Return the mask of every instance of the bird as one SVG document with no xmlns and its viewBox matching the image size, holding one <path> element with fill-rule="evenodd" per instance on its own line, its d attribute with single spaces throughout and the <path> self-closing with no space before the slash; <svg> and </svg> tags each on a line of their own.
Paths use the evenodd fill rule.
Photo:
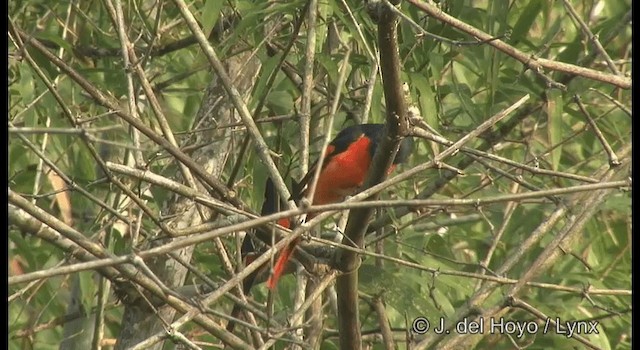
<svg viewBox="0 0 640 350">
<path fill-rule="evenodd" d="M 348 196 L 353 194 L 362 186 L 372 162 L 373 157 L 378 146 L 382 141 L 384 133 L 384 124 L 358 124 L 346 128 L 339 132 L 329 144 L 324 153 L 322 165 L 313 196 L 312 205 L 321 205 L 341 202 Z M 279 279 L 285 271 L 289 261 L 300 240 L 300 236 L 286 246 L 280 253 L 266 284 L 269 289 L 273 290 L 276 286 Z M 392 165 L 388 170 L 388 174 L 392 172 L 398 164 L 405 162 L 413 149 L 413 140 L 409 138 L 404 138 L 401 143 Z M 306 196 L 306 187 L 314 175 L 318 160 L 310 168 L 308 172 L 294 188 L 294 199 Z M 316 214 L 312 212 L 307 215 L 307 220 L 312 219 Z"/>
</svg>

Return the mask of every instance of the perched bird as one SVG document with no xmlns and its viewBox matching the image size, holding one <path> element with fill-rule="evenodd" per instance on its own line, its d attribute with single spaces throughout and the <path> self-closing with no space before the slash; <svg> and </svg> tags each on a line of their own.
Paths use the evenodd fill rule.
<svg viewBox="0 0 640 350">
<path fill-rule="evenodd" d="M 370 166 L 377 147 L 382 141 L 384 130 L 384 124 L 362 124 L 345 128 L 331 141 L 324 153 L 324 158 L 313 196 L 312 205 L 321 205 L 334 203 L 342 201 L 349 195 L 354 194 L 364 181 Z M 300 238 L 297 238 L 282 250 L 274 266 L 273 273 L 267 281 L 267 287 L 273 290 L 284 271 Z M 413 147 L 413 139 L 405 138 L 402 142 L 391 167 L 387 169 L 389 173 L 393 171 L 396 165 L 406 161 Z M 298 187 L 302 188 L 307 185 L 313 177 L 318 160 L 311 167 L 309 171 L 301 181 Z M 294 195 L 296 199 L 306 195 L 305 190 L 296 189 Z M 314 213 L 307 214 L 307 221 L 314 217 Z"/>
</svg>

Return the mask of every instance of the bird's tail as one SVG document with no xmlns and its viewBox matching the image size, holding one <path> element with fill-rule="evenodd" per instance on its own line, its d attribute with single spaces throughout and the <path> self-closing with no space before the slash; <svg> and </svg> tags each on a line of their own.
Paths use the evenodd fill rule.
<svg viewBox="0 0 640 350">
<path fill-rule="evenodd" d="M 281 252 L 274 266 L 273 273 L 268 279 L 266 284 L 269 289 L 273 290 L 277 284 L 278 281 L 285 271 L 289 261 L 295 249 L 300 240 L 300 236 L 288 244 Z"/>
</svg>

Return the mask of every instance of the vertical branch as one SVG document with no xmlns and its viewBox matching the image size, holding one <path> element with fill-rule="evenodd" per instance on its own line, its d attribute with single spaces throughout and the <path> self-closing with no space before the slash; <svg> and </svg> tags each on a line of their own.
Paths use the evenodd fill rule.
<svg viewBox="0 0 640 350">
<path fill-rule="evenodd" d="M 322 326 L 324 317 L 322 313 L 323 300 L 323 296 L 321 293 L 317 298 L 309 307 L 305 314 L 306 321 L 305 330 L 305 342 L 309 347 L 309 349 L 320 349 L 322 338 L 322 334 L 324 331 Z M 306 293 L 307 297 L 311 296 L 319 287 L 319 282 L 312 279 L 309 279 L 306 285 Z"/>
<path fill-rule="evenodd" d="M 139 119 L 136 96 L 136 92 L 133 81 L 129 51 L 132 46 L 126 33 L 124 21 L 124 15 L 120 1 L 116 1 L 115 5 L 108 1 L 104 3 L 108 9 L 116 28 L 122 49 L 122 54 L 125 77 L 127 88 L 127 102 L 129 112 L 133 118 Z M 144 166 L 144 159 L 141 151 L 139 149 L 133 152 L 136 165 L 140 167 Z M 138 131 L 134 128 L 130 127 L 132 139 L 136 147 L 140 147 L 140 136 Z M 134 246 L 136 243 L 134 240 Z"/>
<path fill-rule="evenodd" d="M 382 296 L 375 296 L 372 302 L 373 306 L 378 318 L 380 329 L 381 334 L 383 339 L 384 348 L 388 350 L 392 350 L 396 348 L 393 339 L 393 334 L 390 325 L 389 320 L 386 313 L 384 301 Z"/>
<path fill-rule="evenodd" d="M 307 12 L 307 35 L 306 48 L 302 78 L 301 108 L 299 120 L 300 124 L 300 145 L 299 178 L 301 178 L 308 172 L 309 162 L 310 125 L 311 115 L 311 105 L 314 80 L 313 82 L 316 44 L 316 29 L 318 0 L 309 0 Z M 322 318 L 318 316 L 321 311 L 322 305 L 322 300 L 320 296 L 305 315 L 308 322 L 312 322 L 310 326 L 304 328 L 305 338 L 313 338 L 312 343 L 317 343 L 322 329 Z M 299 273 L 297 279 L 297 290 L 294 305 L 297 309 L 304 301 L 305 296 L 310 294 L 315 286 L 314 282 L 306 279 L 305 274 Z M 300 333 L 295 336 L 302 338 Z M 294 327 L 299 324 L 293 324 Z M 302 334 L 303 329 L 300 329 Z"/>
<path fill-rule="evenodd" d="M 333 125 L 336 114 L 339 107 L 342 90 L 342 86 L 346 80 L 347 72 L 349 68 L 349 61 L 352 51 L 350 46 L 346 46 L 347 51 L 344 56 L 340 69 L 340 74 L 337 82 L 333 100 L 331 104 L 330 111 L 325 123 L 326 124 L 325 128 L 327 132 L 324 137 L 323 144 L 321 149 L 326 151 L 331 139 L 331 135 L 330 131 L 333 129 Z M 308 202 L 313 204 L 313 201 L 315 190 L 321 170 L 322 170 L 324 158 L 319 156 L 315 169 L 314 177 L 309 186 L 308 192 L 311 194 L 307 198 Z"/>
<path fill-rule="evenodd" d="M 307 39 L 303 74 L 302 80 L 301 106 L 299 119 L 300 123 L 300 177 L 304 176 L 308 170 L 309 154 L 311 106 L 313 86 L 313 77 L 315 56 L 316 36 L 317 4 L 317 0 L 309 0 L 307 19 Z"/>
<path fill-rule="evenodd" d="M 333 129 L 333 123 L 339 106 L 342 89 L 349 69 L 349 62 L 351 55 L 351 48 L 347 46 L 347 51 L 340 67 L 340 74 L 336 85 L 336 89 L 332 103 L 330 112 L 326 122 L 327 126 L 325 129 L 329 131 Z M 309 202 L 313 203 L 313 197 L 322 166 L 323 159 L 321 156 L 318 161 L 313 179 L 311 183 L 309 192 L 312 195 L 308 197 Z M 312 321 L 312 326 L 308 329 L 321 329 L 322 319 L 321 317 L 310 317 L 312 313 L 307 313 L 308 318 Z M 321 310 L 322 306 L 321 294 L 314 302 L 312 310 Z M 327 149 L 330 139 L 330 132 L 327 132 L 324 138 L 322 149 L 323 150 Z M 317 282 L 309 281 L 310 282 L 307 286 L 307 291 L 315 291 L 318 286 Z M 321 333 L 311 330 L 309 335 L 316 338 L 313 340 L 318 340 Z M 311 293 L 306 293 L 308 299 L 310 294 Z M 315 344 L 319 346 L 319 341 Z"/>
<path fill-rule="evenodd" d="M 102 347 L 101 343 L 104 337 L 105 315 L 105 310 L 108 300 L 110 294 L 111 286 L 111 282 L 107 279 L 101 277 L 103 276 L 96 276 L 99 280 L 98 282 L 97 301 L 95 317 L 94 333 L 92 344 L 92 350 L 100 350 Z"/>
<path fill-rule="evenodd" d="M 364 190 L 383 181 L 399 147 L 400 137 L 408 131 L 408 124 L 400 74 L 400 62 L 397 38 L 397 24 L 396 15 L 387 7 L 386 3 L 380 3 L 374 6 L 369 7 L 370 14 L 378 23 L 378 44 L 380 51 L 380 63 L 386 107 L 386 132 L 377 150 L 363 186 Z M 340 336 L 340 349 L 362 349 L 358 304 L 358 277 L 359 257 L 355 252 L 346 250 L 338 250 L 336 258 L 336 267 L 345 273 L 337 278 L 336 288 L 338 295 L 338 321 Z M 349 246 L 363 247 L 364 239 L 374 208 L 362 208 L 351 211 L 342 243 Z M 377 194 L 368 198 L 372 200 L 377 199 Z"/>
</svg>

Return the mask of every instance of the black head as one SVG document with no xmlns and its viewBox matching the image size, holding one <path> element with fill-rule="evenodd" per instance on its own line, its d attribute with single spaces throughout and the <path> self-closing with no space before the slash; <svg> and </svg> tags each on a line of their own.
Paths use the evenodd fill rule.
<svg viewBox="0 0 640 350">
<path fill-rule="evenodd" d="M 351 142 L 355 141 L 362 133 L 370 139 L 371 139 L 372 143 L 370 150 L 371 157 L 373 157 L 378 146 L 381 142 L 384 134 L 384 124 L 377 124 L 372 123 L 368 124 L 355 125 L 344 129 L 339 133 L 331 144 L 338 148 L 339 144 L 344 150 Z M 406 161 L 413 150 L 414 142 L 412 138 L 407 137 L 402 140 L 399 149 L 394 160 L 393 164 L 399 164 Z"/>
</svg>

